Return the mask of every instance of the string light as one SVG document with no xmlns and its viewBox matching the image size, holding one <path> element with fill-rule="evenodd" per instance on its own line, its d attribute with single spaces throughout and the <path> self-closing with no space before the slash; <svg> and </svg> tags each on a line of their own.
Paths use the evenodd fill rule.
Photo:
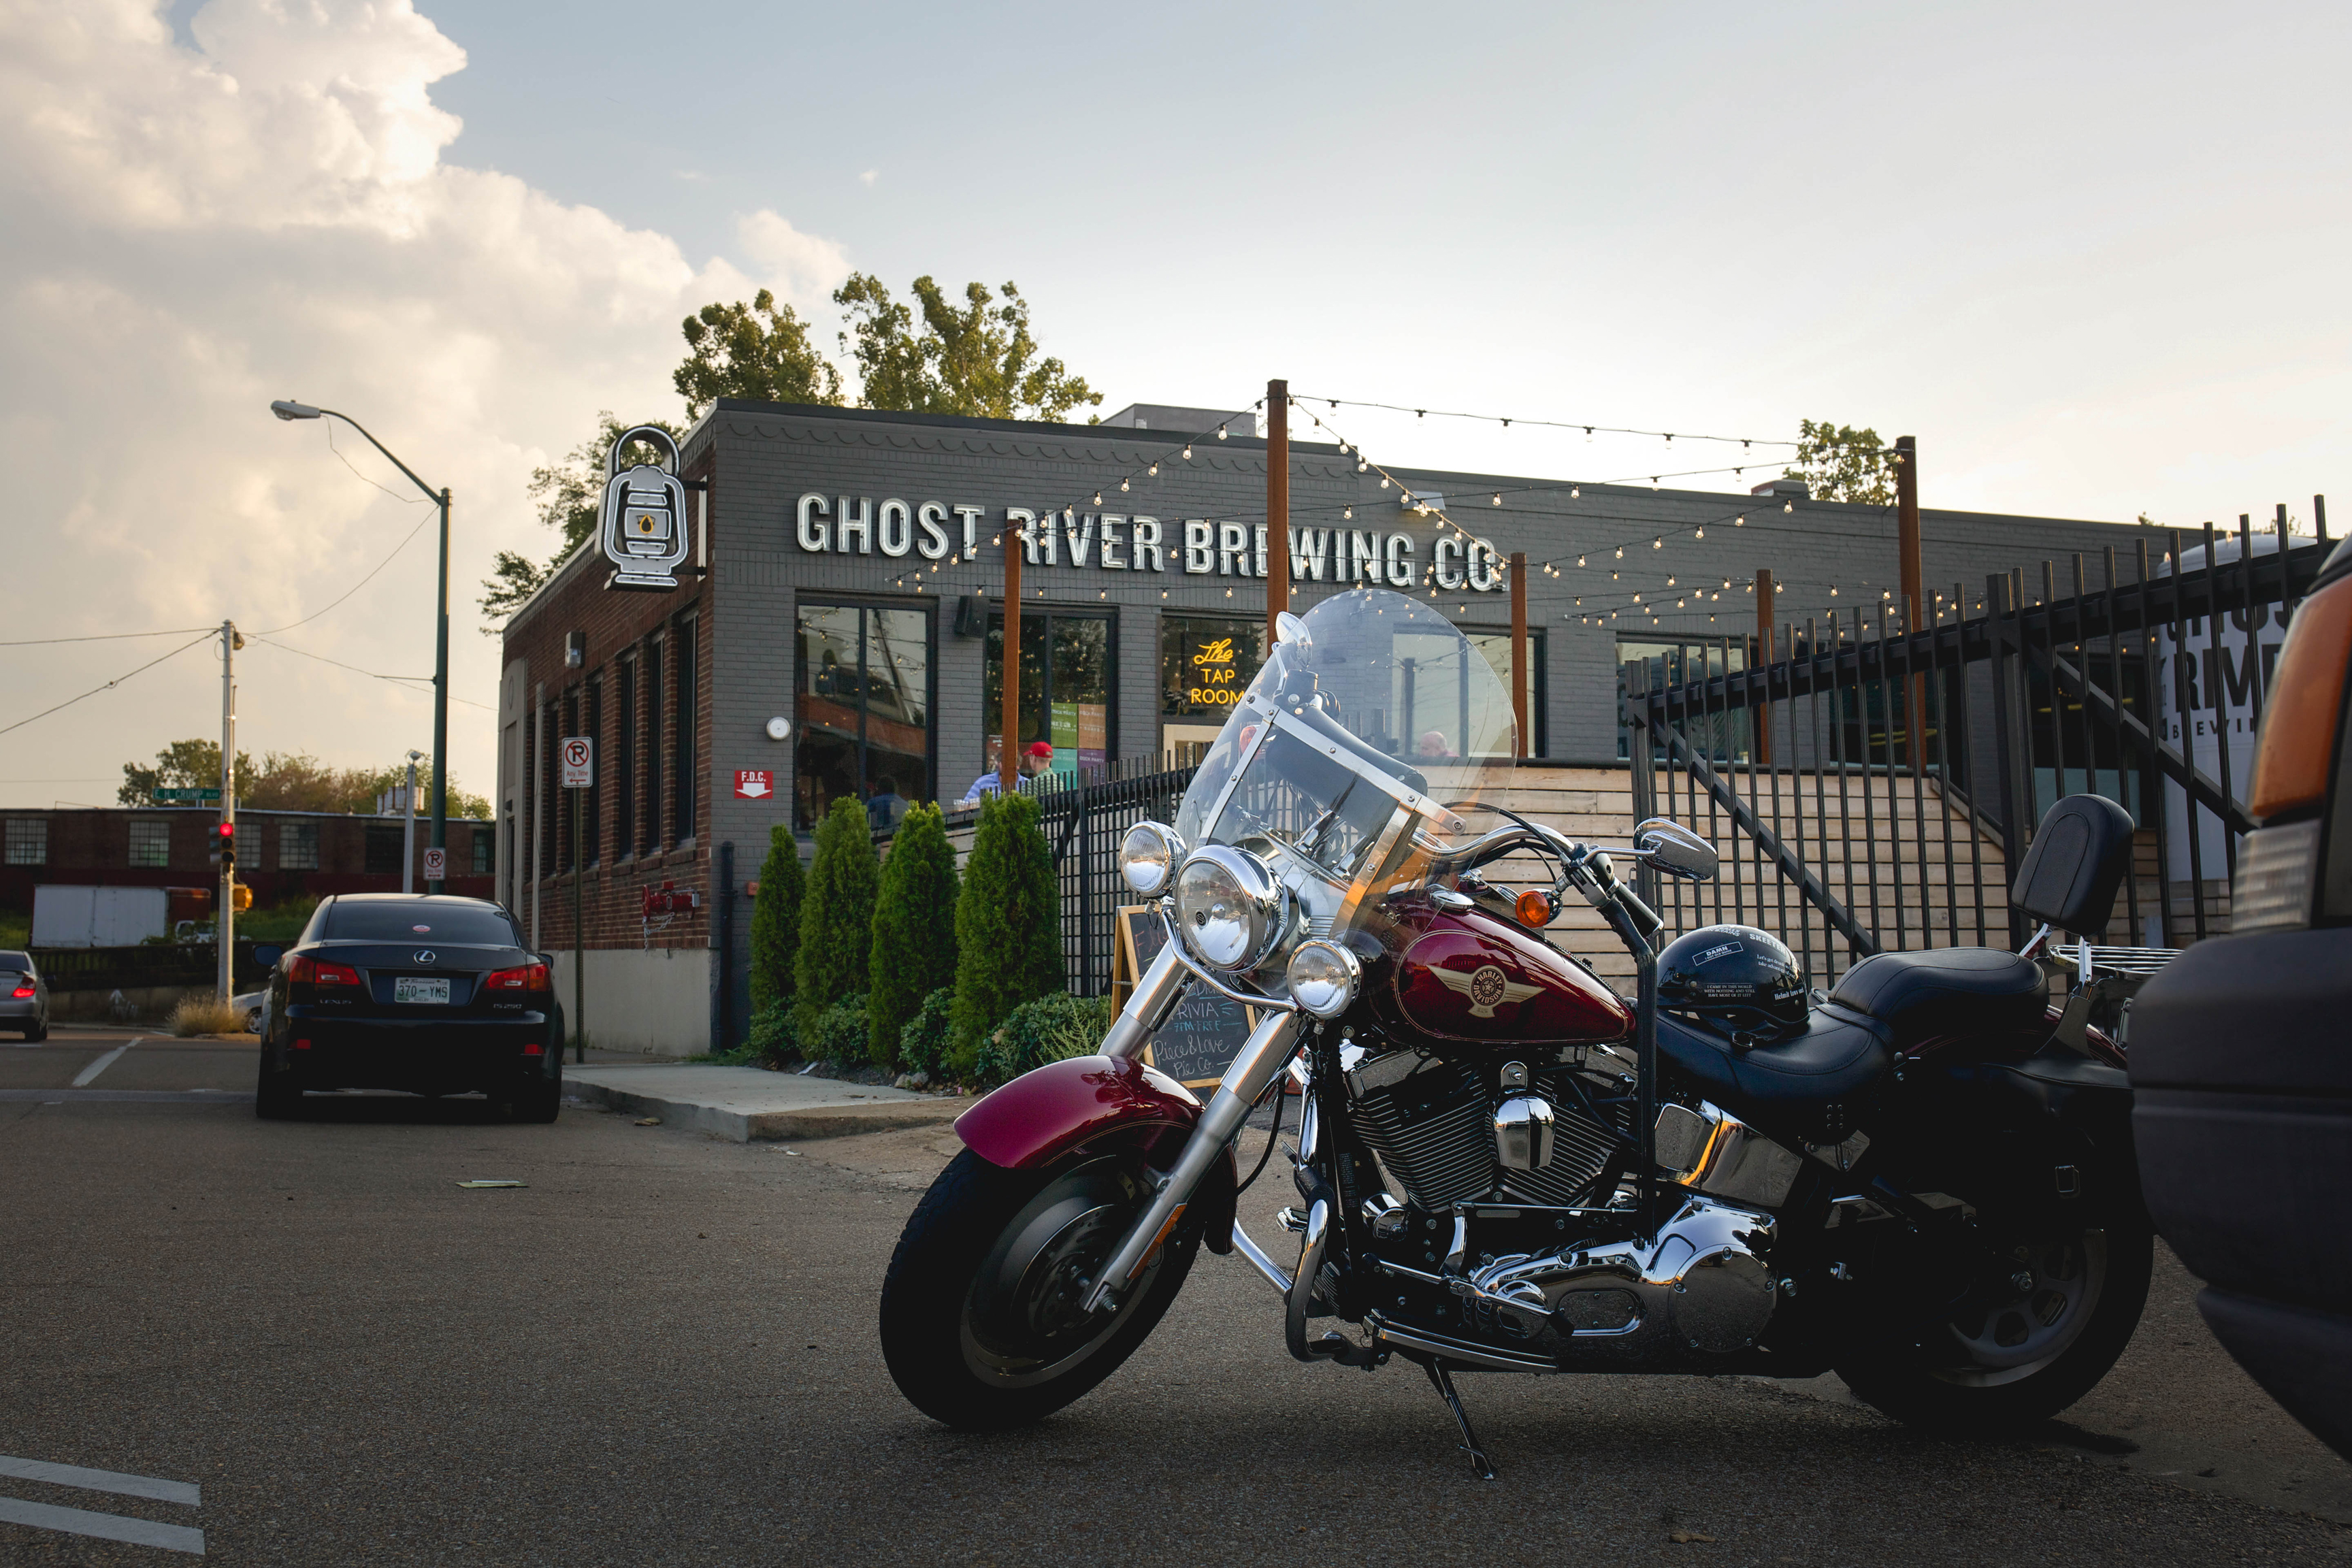
<svg viewBox="0 0 2352 1568">
<path fill-rule="evenodd" d="M 1192 457 L 1192 448 L 1189 441 L 1182 450 L 1182 457 L 1184 460 L 1190 461 Z"/>
<path fill-rule="evenodd" d="M 1147 471 L 1149 477 L 1157 477 L 1159 470 L 1159 463 L 1155 460 L 1149 468 Z"/>
<path fill-rule="evenodd" d="M 1498 492 L 1492 497 L 1492 504 L 1498 508 L 1502 503 L 1502 495 Z"/>
<path fill-rule="evenodd" d="M 1129 482 L 1127 479 L 1122 478 L 1119 488 L 1122 492 L 1127 492 L 1130 489 Z"/>
<path fill-rule="evenodd" d="M 1216 438 L 1221 441 L 1227 439 L 1227 431 L 1222 425 L 1216 432 Z"/>
</svg>

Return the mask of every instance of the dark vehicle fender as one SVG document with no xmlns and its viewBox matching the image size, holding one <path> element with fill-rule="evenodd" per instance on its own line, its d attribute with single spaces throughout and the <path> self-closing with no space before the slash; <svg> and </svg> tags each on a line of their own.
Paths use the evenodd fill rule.
<svg viewBox="0 0 2352 1568">
<path fill-rule="evenodd" d="M 1171 1163 L 1200 1121 L 1202 1103 L 1179 1082 L 1134 1059 L 1089 1056 L 1046 1064 L 991 1092 L 959 1117 L 952 1127 L 965 1145 L 994 1165 L 1014 1170 L 1035 1170 L 1055 1164 L 1073 1155 L 1133 1149 L 1162 1169 Z M 1236 1204 L 1237 1172 L 1231 1149 L 1213 1167 L 1190 1202 L 1203 1224 L 1203 1240 L 1213 1252 L 1228 1253 Z"/>
</svg>

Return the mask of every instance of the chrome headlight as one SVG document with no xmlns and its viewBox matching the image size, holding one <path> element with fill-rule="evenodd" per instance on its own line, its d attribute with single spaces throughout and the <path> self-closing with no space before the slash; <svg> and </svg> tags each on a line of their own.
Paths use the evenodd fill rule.
<svg viewBox="0 0 2352 1568">
<path fill-rule="evenodd" d="M 1158 822 L 1143 821 L 1132 827 L 1122 839 L 1118 860 L 1122 876 L 1135 892 L 1149 899 L 1164 891 L 1175 869 L 1183 858 L 1183 844 L 1172 829 Z"/>
<path fill-rule="evenodd" d="M 1360 964 L 1351 951 L 1326 939 L 1311 939 L 1299 944 L 1288 961 L 1286 978 L 1290 997 L 1309 1014 L 1328 1021 L 1345 1013 L 1357 995 L 1360 981 Z"/>
<path fill-rule="evenodd" d="M 1265 960 L 1283 932 L 1288 894 L 1257 857 L 1224 845 L 1211 845 L 1191 854 L 1176 873 L 1174 889 L 1178 930 L 1186 945 L 1199 961 L 1212 967 L 1236 972 L 1250 970 Z"/>
</svg>

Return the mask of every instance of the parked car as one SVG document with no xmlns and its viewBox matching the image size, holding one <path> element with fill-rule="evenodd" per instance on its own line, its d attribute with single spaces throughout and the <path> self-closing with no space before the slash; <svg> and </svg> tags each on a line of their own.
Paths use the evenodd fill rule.
<svg viewBox="0 0 2352 1568">
<path fill-rule="evenodd" d="M 231 1006 L 241 1013 L 246 1031 L 258 1035 L 262 1032 L 265 1019 L 265 1005 L 268 993 L 266 989 L 231 996 Z"/>
<path fill-rule="evenodd" d="M 49 989 L 29 952 L 22 951 L 0 951 L 0 1028 L 15 1027 L 27 1042 L 46 1039 L 48 1030 L 50 1005 Z"/>
<path fill-rule="evenodd" d="M 389 1089 L 432 1096 L 480 1091 L 520 1121 L 553 1121 L 560 1106 L 563 1020 L 555 1002 L 548 957 L 530 951 L 513 917 L 493 902 L 446 895 L 341 894 L 322 900 L 299 940 L 281 954 L 269 984 L 257 1089 L 257 1113 L 265 1119 L 299 1115 L 306 1090 L 350 1088 Z"/>
<path fill-rule="evenodd" d="M 2352 1006 L 2352 729 L 2346 700 L 2352 685 L 2352 542 L 2335 550 L 2291 622 L 2257 739 L 2249 808 L 2260 825 L 2239 849 L 2230 934 L 2195 944 L 2147 984 L 2133 1007 L 2131 1042 L 2137 1140 L 2147 1204 L 2160 1231 L 2206 1286 L 2199 1306 L 2219 1339 L 2265 1390 L 2336 1450 L 2352 1458 L 2352 1236 L 2344 1225 L 2346 1173 L 2352 1170 L 2352 1050 L 2344 1022 Z"/>
</svg>

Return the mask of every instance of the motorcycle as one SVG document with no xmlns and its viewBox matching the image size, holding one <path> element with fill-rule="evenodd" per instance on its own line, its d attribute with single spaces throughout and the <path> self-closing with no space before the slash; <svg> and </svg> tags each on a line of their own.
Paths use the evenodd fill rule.
<svg viewBox="0 0 2352 1568">
<path fill-rule="evenodd" d="M 1866 957 L 1824 995 L 1764 931 L 1716 926 L 1662 946 L 1662 921 L 1619 873 L 1620 862 L 1699 882 L 1716 875 L 1713 847 L 1667 819 L 1643 821 L 1622 847 L 1582 844 L 1504 806 L 1515 751 L 1510 703 L 1482 654 L 1431 605 L 1364 589 L 1280 618 L 1277 644 L 1205 757 L 1171 825 L 1143 823 L 1125 837 L 1120 870 L 1169 931 L 1095 1055 L 1047 1064 L 982 1098 L 954 1124 L 964 1145 L 907 1221 L 881 1292 L 880 1335 L 890 1373 L 913 1405 L 950 1426 L 991 1429 L 1042 1418 L 1106 1379 L 1154 1329 L 1202 1249 L 1242 1257 L 1278 1292 L 1289 1353 L 1342 1367 L 1418 1362 L 1453 1415 L 1476 1474 L 1494 1477 L 1454 1382 L 1455 1372 L 1840 1374 L 1858 1396 L 1904 1422 L 1967 1434 L 2016 1430 L 2071 1405 L 2106 1373 L 2137 1326 L 2149 1279 L 2153 1235 L 2137 1188 L 2122 1053 L 2080 1006 L 2052 1007 L 2046 973 L 2027 954 L 1960 947 Z M 2086 795 L 2058 804 L 2018 871 L 2016 901 L 2049 929 L 2103 930 L 2130 842 L 2121 808 Z M 1207 1103 L 1139 1058 L 1189 987 L 1245 1003 L 1257 1021 Z M 1631 1002 L 1543 934 L 1571 897 L 1596 910 L 1634 961 Z M 1295 1265 L 1276 1260 L 1240 1223 L 1239 1200 L 1280 1147 L 1298 1198 L 1277 1219 L 1298 1241 Z M 1245 1179 L 1235 1151 L 1249 1114 L 1272 1100 L 1276 1131 Z M 1540 869 L 1517 894 L 1486 876 L 1509 856 Z M 1283 1142 L 1286 1078 L 1300 1106 L 1294 1142 Z"/>
</svg>

